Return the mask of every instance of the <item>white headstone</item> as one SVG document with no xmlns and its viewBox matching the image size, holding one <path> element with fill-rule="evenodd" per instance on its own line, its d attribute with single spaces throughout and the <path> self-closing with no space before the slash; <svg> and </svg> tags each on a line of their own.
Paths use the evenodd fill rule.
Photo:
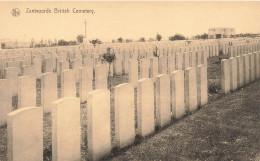
<svg viewBox="0 0 260 161">
<path fill-rule="evenodd" d="M 76 161 L 80 160 L 81 153 L 80 148 L 81 135 L 80 114 L 80 99 L 75 97 L 67 97 L 55 101 L 52 105 L 52 155 L 52 159 L 56 161 L 74 160 Z"/>
<path fill-rule="evenodd" d="M 29 107 L 35 107 L 36 105 L 36 81 L 35 77 L 31 76 L 23 76 L 18 78 L 18 108 Z"/>
<path fill-rule="evenodd" d="M 171 115 L 170 98 L 170 80 L 169 75 L 165 74 L 161 74 L 156 77 L 156 122 L 157 126 L 162 127 L 170 123 L 171 119 Z"/>
<path fill-rule="evenodd" d="M 46 112 L 51 112 L 52 102 L 56 101 L 57 99 L 57 90 L 58 92 L 57 85 L 57 74 L 55 73 L 48 72 L 43 74 L 42 73 L 41 84 L 41 105 L 43 108 L 45 113 Z"/>
<path fill-rule="evenodd" d="M 184 95 L 184 71 L 182 70 L 177 70 L 171 73 L 171 92 L 172 110 L 172 114 L 173 118 L 178 119 L 185 115 Z"/>
<path fill-rule="evenodd" d="M 8 160 L 11 161 L 42 161 L 43 159 L 43 113 L 42 108 L 36 107 L 24 107 L 26 108 L 19 109 L 12 112 L 8 114 L 7 126 L 8 142 L 7 148 L 8 154 Z"/>
<path fill-rule="evenodd" d="M 106 89 L 98 89 L 100 90 L 95 90 L 89 93 L 88 96 L 87 101 L 88 99 L 87 106 L 87 129 L 88 133 L 87 137 L 88 145 L 88 159 L 91 160 L 98 160 L 105 156 L 109 154 L 111 150 L 111 146 L 110 117 L 110 91 Z"/>
<path fill-rule="evenodd" d="M 11 82 L 9 80 L 5 79 L 0 79 L 0 90 L 1 88 L 0 93 L 0 126 L 6 124 L 7 118 L 7 114 L 12 111 L 12 91 L 10 90 L 11 88 Z"/>
<path fill-rule="evenodd" d="M 148 78 L 143 78 L 145 79 L 138 80 L 137 87 L 137 115 L 138 129 L 137 127 L 138 134 L 144 137 L 148 135 L 153 133 L 155 131 L 154 116 L 154 87 L 153 80 Z"/>
<path fill-rule="evenodd" d="M 134 85 L 130 83 L 126 83 L 118 85 L 115 88 L 115 138 L 117 147 L 123 148 L 124 147 L 129 145 L 133 143 L 135 138 L 135 121 L 134 100 Z"/>
<path fill-rule="evenodd" d="M 190 112 L 196 110 L 198 105 L 197 98 L 197 87 L 196 72 L 196 68 L 190 67 L 185 69 L 185 87 L 184 85 L 185 93 L 185 103 L 186 109 Z"/>
</svg>

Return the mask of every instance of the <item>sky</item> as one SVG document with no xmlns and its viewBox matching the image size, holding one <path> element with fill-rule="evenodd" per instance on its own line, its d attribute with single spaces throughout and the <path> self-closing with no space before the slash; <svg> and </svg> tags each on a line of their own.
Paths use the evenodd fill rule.
<svg viewBox="0 0 260 161">
<path fill-rule="evenodd" d="M 35 41 L 52 39 L 76 40 L 77 35 L 84 34 L 84 22 L 86 18 L 87 39 L 94 39 L 98 38 L 102 41 L 110 41 L 119 37 L 137 40 L 142 37 L 145 37 L 147 41 L 150 38 L 155 38 L 157 33 L 161 34 L 164 39 L 168 39 L 168 37 L 178 33 L 182 34 L 187 37 L 194 36 L 197 34 L 207 33 L 209 28 L 216 27 L 234 27 L 237 33 L 260 33 L 260 1 L 248 2 L 221 1 L 213 2 L 208 1 L 196 2 L 171 2 L 167 1 L 163 2 L 156 1 L 146 2 L 131 2 L 127 1 L 123 2 L 61 2 L 0 2 L 0 39 L 6 39 L 24 41 L 30 41 L 33 37 Z M 28 9 L 33 11 L 34 9 L 41 10 L 50 9 L 52 13 L 26 13 Z M 61 9 L 69 9 L 71 13 L 54 13 L 54 8 Z M 20 16 L 14 17 L 10 12 L 17 7 L 20 11 Z M 90 10 L 95 13 L 73 13 L 73 10 Z"/>
</svg>

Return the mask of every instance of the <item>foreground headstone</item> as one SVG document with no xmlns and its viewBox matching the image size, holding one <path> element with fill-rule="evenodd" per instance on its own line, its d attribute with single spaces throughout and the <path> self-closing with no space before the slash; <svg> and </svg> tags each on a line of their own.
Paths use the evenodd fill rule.
<svg viewBox="0 0 260 161">
<path fill-rule="evenodd" d="M 185 115 L 184 95 L 184 71 L 182 70 L 177 70 L 171 73 L 171 92 L 172 110 L 172 117 L 176 119 L 178 119 Z"/>
<path fill-rule="evenodd" d="M 137 89 L 137 115 L 138 129 L 137 127 L 138 134 L 144 137 L 148 135 L 153 133 L 155 129 L 154 122 L 154 89 L 153 80 L 151 79 L 146 78 L 144 79 L 138 80 Z"/>
<path fill-rule="evenodd" d="M 171 119 L 171 115 L 170 100 L 170 80 L 169 75 L 165 74 L 161 74 L 156 77 L 156 125 L 160 127 L 162 127 L 170 123 Z"/>
<path fill-rule="evenodd" d="M 42 108 L 36 107 L 24 107 L 26 108 L 19 109 L 12 112 L 8 114 L 7 126 L 8 142 L 8 146 L 7 144 L 8 150 L 8 160 L 11 161 L 42 161 L 43 159 L 43 113 Z"/>
<path fill-rule="evenodd" d="M 10 90 L 11 88 L 11 82 L 9 80 L 5 79 L 0 79 L 0 90 L 1 88 L 0 93 L 0 126 L 4 125 L 5 123 L 6 125 L 7 119 L 7 114 L 12 111 L 12 91 Z"/>
<path fill-rule="evenodd" d="M 197 87 L 196 72 L 196 68 L 190 67 L 185 69 L 185 87 L 184 85 L 185 93 L 185 106 L 187 111 L 191 112 L 197 109 L 198 102 L 197 101 Z"/>
<path fill-rule="evenodd" d="M 115 88 L 115 134 L 116 146 L 122 148 L 129 145 L 133 143 L 135 138 L 135 124 L 134 103 L 134 85 L 130 83 L 125 83 L 123 84 L 117 85 Z"/>
<path fill-rule="evenodd" d="M 43 108 L 45 113 L 46 112 L 51 112 L 52 102 L 56 101 L 57 99 L 57 90 L 58 92 L 57 85 L 57 73 L 54 73 L 49 72 L 42 74 L 41 83 L 41 105 Z"/>
<path fill-rule="evenodd" d="M 91 160 L 98 160 L 105 156 L 109 154 L 111 150 L 111 140 L 110 135 L 111 137 L 110 128 L 110 91 L 106 89 L 98 89 L 100 90 L 95 90 L 89 93 L 88 96 L 87 101 L 88 99 L 87 106 L 87 129 L 88 133 L 87 137 L 88 143 L 88 159 Z"/>
<path fill-rule="evenodd" d="M 36 105 L 36 81 L 35 77 L 31 76 L 23 76 L 18 78 L 18 108 L 27 107 L 35 107 Z"/>
<path fill-rule="evenodd" d="M 231 80 L 230 75 L 230 61 L 228 59 L 224 59 L 222 60 L 221 61 L 221 88 L 223 93 L 226 94 L 230 93 L 230 78 Z"/>
<path fill-rule="evenodd" d="M 55 101 L 52 105 L 52 159 L 55 161 L 61 161 L 68 160 L 79 161 L 80 159 L 80 144 L 81 136 L 80 113 L 80 99 L 75 97 L 67 97 Z"/>
</svg>

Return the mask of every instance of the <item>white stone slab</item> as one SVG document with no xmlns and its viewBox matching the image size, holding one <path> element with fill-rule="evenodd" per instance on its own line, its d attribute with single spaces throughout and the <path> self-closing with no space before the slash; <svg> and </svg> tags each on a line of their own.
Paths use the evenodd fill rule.
<svg viewBox="0 0 260 161">
<path fill-rule="evenodd" d="M 138 134 L 144 137 L 148 135 L 153 133 L 155 131 L 154 116 L 154 87 L 153 80 L 151 79 L 146 78 L 144 79 L 138 80 L 137 87 L 137 115 L 138 129 L 137 127 Z"/>
<path fill-rule="evenodd" d="M 190 67 L 186 69 L 185 70 L 185 82 L 184 86 L 185 92 L 185 106 L 187 111 L 191 112 L 197 109 L 198 104 L 197 99 L 197 87 L 196 72 L 196 68 Z"/>
<path fill-rule="evenodd" d="M 170 80 L 169 75 L 165 74 L 161 74 L 156 77 L 156 116 L 156 125 L 160 127 L 162 127 L 170 123 L 171 121 L 171 115 L 170 96 Z"/>
<path fill-rule="evenodd" d="M 19 109 L 12 112 L 8 114 L 7 127 L 8 141 L 7 150 L 8 156 L 8 160 L 11 161 L 42 161 L 43 159 L 43 113 L 42 108 L 36 107 L 24 107 L 26 108 Z"/>
<path fill-rule="evenodd" d="M 135 120 L 134 99 L 134 85 L 130 83 L 125 83 L 123 84 L 117 85 L 115 88 L 115 136 L 116 146 L 122 148 L 127 146 L 133 143 L 135 138 Z"/>
<path fill-rule="evenodd" d="M 56 101 L 58 96 L 57 95 L 57 90 L 58 92 L 57 85 L 57 73 L 54 73 L 48 72 L 43 74 L 42 73 L 41 84 L 41 105 L 43 108 L 45 113 L 46 112 L 51 112 L 52 102 Z"/>
<path fill-rule="evenodd" d="M 171 73 L 171 93 L 172 111 L 172 117 L 176 119 L 178 119 L 185 115 L 184 95 L 184 71 L 182 70 L 177 70 Z"/>
<path fill-rule="evenodd" d="M 55 101 L 52 105 L 52 156 L 52 160 L 59 161 L 71 160 L 75 161 L 79 161 L 81 158 L 80 144 L 81 138 L 80 112 L 80 99 L 75 97 L 67 97 Z"/>
<path fill-rule="evenodd" d="M 87 137 L 88 145 L 88 159 L 91 160 L 99 160 L 103 157 L 109 154 L 111 150 L 111 137 L 110 126 L 111 128 L 110 121 L 110 91 L 106 89 L 98 89 L 100 90 L 95 90 L 89 93 L 88 96 L 87 101 L 88 99 L 87 106 L 87 129 L 88 133 Z"/>
<path fill-rule="evenodd" d="M 31 76 L 23 76 L 18 78 L 18 108 L 29 107 L 35 107 L 36 105 L 36 81 L 35 77 Z"/>
</svg>

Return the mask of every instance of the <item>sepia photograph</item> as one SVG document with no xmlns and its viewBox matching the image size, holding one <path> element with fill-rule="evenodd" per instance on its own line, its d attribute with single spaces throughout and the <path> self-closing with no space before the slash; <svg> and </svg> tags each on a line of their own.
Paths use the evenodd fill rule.
<svg viewBox="0 0 260 161">
<path fill-rule="evenodd" d="M 0 161 L 152 161 L 260 161 L 260 1 L 110 1 L 0 1 Z"/>
</svg>

